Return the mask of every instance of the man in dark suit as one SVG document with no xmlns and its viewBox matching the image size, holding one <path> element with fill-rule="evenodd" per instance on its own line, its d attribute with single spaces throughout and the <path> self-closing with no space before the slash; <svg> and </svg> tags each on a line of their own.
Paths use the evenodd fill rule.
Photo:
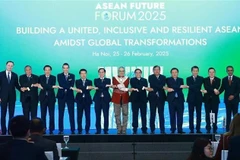
<svg viewBox="0 0 240 160">
<path fill-rule="evenodd" d="M 176 127 L 176 120 L 177 120 L 177 125 L 178 133 L 183 134 L 181 133 L 185 133 L 182 129 L 183 121 L 184 103 L 184 95 L 181 89 L 188 88 L 188 86 L 184 85 L 183 79 L 178 77 L 179 70 L 176 68 L 172 68 L 170 74 L 171 72 L 171 77 L 166 80 L 167 85 L 168 89 L 167 88 L 168 93 L 167 94 L 167 100 L 169 105 L 170 119 L 171 129 L 171 133 L 175 133 Z M 176 115 L 177 115 L 177 119 L 176 119 Z"/>
<path fill-rule="evenodd" d="M 82 126 L 83 110 L 85 113 L 86 123 L 85 128 L 86 134 L 89 134 L 90 124 L 90 108 L 92 103 L 92 99 L 90 93 L 91 90 L 95 88 L 92 85 L 92 81 L 88 79 L 87 78 L 87 70 L 85 69 L 81 69 L 79 72 L 80 76 L 80 80 L 76 80 L 77 96 L 76 94 L 77 110 L 77 115 L 78 129 L 78 133 L 81 134 L 82 134 Z"/>
<path fill-rule="evenodd" d="M 29 141 L 35 142 L 34 143 L 34 145 L 39 147 L 43 149 L 45 150 L 43 151 L 52 151 L 53 153 L 53 160 L 59 160 L 58 150 L 57 149 L 56 142 L 53 141 L 46 138 L 43 138 L 43 134 L 45 133 L 45 128 L 44 123 L 46 123 L 39 118 L 33 118 L 30 123 L 30 136 Z"/>
<path fill-rule="evenodd" d="M 147 134 L 146 120 L 147 102 L 147 95 L 146 91 L 148 88 L 148 84 L 146 79 L 141 77 L 142 72 L 141 69 L 135 69 L 134 74 L 135 72 L 135 77 L 130 79 L 130 83 L 131 87 L 133 90 L 131 93 L 130 97 L 130 101 L 132 104 L 132 118 L 133 134 L 135 134 L 137 133 L 138 123 L 138 115 L 140 109 L 142 124 L 142 132 L 143 134 Z"/>
<path fill-rule="evenodd" d="M 111 97 L 109 92 L 109 88 L 111 85 L 111 81 L 109 78 L 105 78 L 105 76 L 106 70 L 103 68 L 99 68 L 98 70 L 99 78 L 94 79 L 94 84 L 96 88 L 96 91 L 93 100 L 95 103 L 96 122 L 96 130 L 97 130 L 96 134 L 100 134 L 101 132 L 101 110 L 103 111 L 104 123 L 104 134 L 108 134 L 109 116 L 109 104 L 111 100 Z"/>
<path fill-rule="evenodd" d="M 39 96 L 41 112 L 41 116 L 46 128 L 46 119 L 47 109 L 49 113 L 50 121 L 49 126 L 50 134 L 53 134 L 53 132 L 55 128 L 54 115 L 55 115 L 54 110 L 55 112 L 55 103 L 56 101 L 54 89 L 59 88 L 57 89 L 62 89 L 61 87 L 57 86 L 56 85 L 56 77 L 52 75 L 51 76 L 52 67 L 49 65 L 45 65 L 43 69 L 44 71 L 44 75 L 41 75 L 39 78 L 39 88 L 41 89 L 40 92 Z"/>
<path fill-rule="evenodd" d="M 8 109 L 9 115 L 9 119 L 11 119 L 14 115 L 15 106 L 16 98 L 16 90 L 17 88 L 20 92 L 20 87 L 18 81 L 18 75 L 12 71 L 14 64 L 14 62 L 10 61 L 9 60 L 6 64 L 6 70 L 1 72 L 0 73 L 0 94 L 1 112 L 1 123 L 2 135 L 6 135 L 7 131 L 6 124 L 6 119 L 7 107 Z"/>
<path fill-rule="evenodd" d="M 16 116 L 10 120 L 9 127 L 9 129 L 13 138 L 14 139 L 10 141 L 5 144 L 0 145 L 0 159 L 3 160 L 47 160 L 43 149 L 35 145 L 33 144 L 35 143 L 30 143 L 27 141 L 29 133 L 29 120 L 24 116 Z"/>
<path fill-rule="evenodd" d="M 21 89 L 20 100 L 22 104 L 23 112 L 24 116 L 26 116 L 26 118 L 30 119 L 30 112 L 31 114 L 31 119 L 34 118 L 37 116 L 38 98 L 38 76 L 32 74 L 32 67 L 28 65 L 24 67 L 25 73 L 26 74 L 21 75 L 19 79 L 19 81 Z"/>
<path fill-rule="evenodd" d="M 233 75 L 234 70 L 233 66 L 227 66 L 226 70 L 228 75 L 222 79 L 222 83 L 221 87 L 219 91 L 219 95 L 220 94 L 224 91 L 225 91 L 224 96 L 224 101 L 226 108 L 226 131 L 229 131 L 229 126 L 231 121 L 231 117 L 238 113 L 239 96 L 240 88 L 240 82 L 239 78 Z"/>
<path fill-rule="evenodd" d="M 220 100 L 219 99 L 219 92 L 218 90 L 220 87 L 221 80 L 217 77 L 215 75 L 215 69 L 211 67 L 208 70 L 209 77 L 205 78 L 204 79 L 204 86 L 205 90 L 201 90 L 204 94 L 205 112 L 207 113 L 205 114 L 206 120 L 206 127 L 207 133 L 210 133 L 211 128 L 210 113 L 214 113 L 215 115 L 214 120 L 212 120 L 213 124 L 213 133 L 216 133 L 217 131 L 217 118 Z M 214 121 L 215 119 L 215 123 Z"/>
<path fill-rule="evenodd" d="M 200 131 L 201 119 L 201 112 L 202 108 L 203 96 L 201 90 L 201 89 L 203 82 L 203 77 L 202 77 L 198 75 L 199 71 L 199 69 L 196 65 L 191 68 L 192 76 L 188 77 L 186 81 L 187 81 L 187 86 L 188 84 L 189 88 L 187 99 L 188 104 L 189 120 L 189 125 L 190 133 L 194 133 L 194 113 L 194 109 L 196 109 L 196 123 L 197 121 L 196 128 L 196 132 L 199 133 L 203 133 Z"/>
<path fill-rule="evenodd" d="M 155 124 L 156 110 L 158 107 L 158 111 L 160 123 L 160 127 L 161 133 L 165 134 L 165 132 L 164 107 L 166 99 L 166 94 L 164 90 L 165 88 L 166 81 L 166 77 L 165 76 L 160 74 L 160 66 L 157 65 L 153 67 L 153 70 L 154 74 L 150 75 L 148 78 L 148 80 L 150 84 L 150 89 L 152 89 L 153 90 L 149 92 L 148 97 L 150 104 L 150 122 L 151 134 L 154 134 L 155 130 Z"/>
<path fill-rule="evenodd" d="M 75 134 L 75 130 L 74 111 L 74 96 L 73 89 L 72 91 L 75 81 L 75 75 L 70 73 L 69 72 L 69 65 L 68 63 L 64 63 L 62 67 L 63 71 L 63 73 L 58 74 L 57 77 L 58 83 L 60 87 L 58 90 L 57 94 L 59 110 L 59 134 L 63 134 L 63 129 L 64 129 L 63 125 L 63 121 L 64 115 L 65 106 L 67 103 L 68 109 L 69 117 L 71 129 L 71 133 L 74 134 Z"/>
</svg>

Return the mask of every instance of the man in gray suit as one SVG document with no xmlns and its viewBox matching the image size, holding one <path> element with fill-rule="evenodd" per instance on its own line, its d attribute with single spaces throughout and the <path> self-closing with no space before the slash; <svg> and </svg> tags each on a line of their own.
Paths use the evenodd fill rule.
<svg viewBox="0 0 240 160">
<path fill-rule="evenodd" d="M 33 118 L 30 123 L 30 133 L 31 135 L 29 140 L 33 142 L 34 142 L 35 145 L 44 149 L 44 151 L 53 151 L 53 154 L 54 160 L 59 160 L 58 150 L 57 149 L 56 142 L 53 141 L 45 138 L 43 136 L 44 132 L 45 134 L 45 129 L 44 122 L 39 118 Z"/>
</svg>

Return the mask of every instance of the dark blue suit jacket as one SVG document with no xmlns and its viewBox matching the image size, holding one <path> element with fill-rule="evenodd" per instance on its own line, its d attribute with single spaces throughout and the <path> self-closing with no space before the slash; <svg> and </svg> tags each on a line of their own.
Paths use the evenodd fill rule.
<svg viewBox="0 0 240 160">
<path fill-rule="evenodd" d="M 167 98 L 168 102 L 172 102 L 174 100 L 176 92 L 178 96 L 178 99 L 181 101 L 179 102 L 183 102 L 185 101 L 184 99 L 184 95 L 182 91 L 182 88 L 179 87 L 184 84 L 183 79 L 178 77 L 175 81 L 174 78 L 170 77 L 168 78 L 167 78 L 166 82 L 168 87 L 174 89 L 174 91 L 172 92 L 168 92 L 167 94 Z"/>
<path fill-rule="evenodd" d="M 62 99 L 65 97 L 65 93 L 66 95 L 68 100 L 74 100 L 74 95 L 73 90 L 69 89 L 74 86 L 75 80 L 75 75 L 70 73 L 68 75 L 67 81 L 64 74 L 65 73 L 61 73 L 57 75 L 57 78 L 59 86 L 63 88 L 64 89 L 58 89 L 57 98 Z"/>
<path fill-rule="evenodd" d="M 166 77 L 164 75 L 160 75 L 158 79 L 157 78 L 154 74 L 153 74 L 148 77 L 148 80 L 150 84 L 150 88 L 153 88 L 153 91 L 148 93 L 148 98 L 150 102 L 153 101 L 155 101 L 157 98 L 157 93 L 156 95 L 157 91 L 159 95 L 161 101 L 166 101 L 166 94 L 164 89 L 162 88 L 165 86 L 166 82 Z"/>
<path fill-rule="evenodd" d="M 191 77 L 188 77 L 186 81 L 187 81 L 187 85 L 189 86 L 187 100 L 188 103 L 201 104 L 203 101 L 203 96 L 201 90 L 201 86 L 202 88 L 204 78 L 200 76 L 197 76 L 195 81 L 194 82 L 193 76 L 189 76 Z"/>
<path fill-rule="evenodd" d="M 111 79 L 107 78 L 104 78 L 102 83 L 102 80 L 100 78 L 96 78 L 95 80 L 94 78 L 94 83 L 95 87 L 99 87 L 98 88 L 95 93 L 93 100 L 96 104 L 96 102 L 100 102 L 101 98 L 101 94 L 105 95 L 104 96 L 103 98 L 106 103 L 110 103 L 111 99 L 111 97 L 109 91 L 109 87 L 106 87 L 106 85 L 111 85 Z"/>
<path fill-rule="evenodd" d="M 204 95 L 204 102 L 206 103 L 210 101 L 210 100 L 215 103 L 220 103 L 219 95 L 215 95 L 214 90 L 215 89 L 219 89 L 220 87 L 221 81 L 222 80 L 217 77 L 214 77 L 213 83 L 211 85 L 210 80 L 210 78 L 208 77 L 206 78 L 204 78 L 204 87 L 206 91 L 207 89 L 207 93 L 205 94 Z"/>
<path fill-rule="evenodd" d="M 132 88 L 134 88 L 138 89 L 139 92 L 135 91 L 132 91 L 130 97 L 130 102 L 142 102 L 147 103 L 148 99 L 147 98 L 146 90 L 142 90 L 143 86 L 146 87 L 148 87 L 148 84 L 146 79 L 145 78 L 141 78 L 139 81 L 136 77 L 130 79 L 130 84 Z"/>
<path fill-rule="evenodd" d="M 228 156 L 227 160 L 240 160 L 240 152 L 239 148 L 240 142 L 240 136 L 233 136 L 235 137 L 231 137 L 229 141 Z"/>
<path fill-rule="evenodd" d="M 234 76 L 233 75 L 231 85 L 229 85 L 228 78 L 228 76 L 227 76 L 222 79 L 222 84 L 220 90 L 219 89 L 220 94 L 224 91 L 225 91 L 224 96 L 224 101 L 225 103 L 229 102 L 228 98 L 230 95 L 234 95 L 234 100 L 233 98 L 232 102 L 237 103 L 239 103 L 239 99 L 240 85 L 240 81 L 238 77 Z"/>
<path fill-rule="evenodd" d="M 1 73 L 0 71 L 0 97 L 2 101 L 7 101 L 9 95 L 10 101 L 14 101 L 15 103 L 16 99 L 16 90 L 17 88 L 20 92 L 20 86 L 18 81 L 18 77 L 16 73 L 12 72 L 11 73 L 11 79 L 10 84 L 8 84 L 8 80 L 6 75 L 6 71 L 2 71 Z"/>
<path fill-rule="evenodd" d="M 52 88 L 55 84 L 56 86 L 56 77 L 52 75 L 50 75 L 48 82 L 48 84 L 46 84 L 46 77 L 45 75 L 41 75 L 39 78 L 39 82 L 43 88 L 40 92 L 39 96 L 39 100 L 41 101 L 45 101 L 44 100 L 46 96 L 46 92 L 48 92 L 48 100 L 53 101 L 51 102 L 55 102 L 56 100 L 55 96 L 55 92 L 53 88 Z"/>
<path fill-rule="evenodd" d="M 82 91 L 82 93 L 77 93 L 76 98 L 76 102 L 82 104 L 84 101 L 86 105 L 87 104 L 92 104 L 92 99 L 90 93 L 91 90 L 89 90 L 88 91 L 87 86 L 92 86 L 92 81 L 87 79 L 86 78 L 85 85 L 86 86 L 83 86 L 83 82 L 82 79 L 78 79 L 80 80 L 76 80 L 76 88 L 83 90 Z M 85 97 L 84 99 L 83 97 L 83 93 L 85 96 Z M 84 100 L 85 99 L 85 102 Z"/>
<path fill-rule="evenodd" d="M 42 148 L 36 146 L 32 143 L 28 143 L 27 141 L 23 140 L 13 140 L 9 142 L 0 146 L 0 160 L 47 160 L 47 159 Z"/>
</svg>

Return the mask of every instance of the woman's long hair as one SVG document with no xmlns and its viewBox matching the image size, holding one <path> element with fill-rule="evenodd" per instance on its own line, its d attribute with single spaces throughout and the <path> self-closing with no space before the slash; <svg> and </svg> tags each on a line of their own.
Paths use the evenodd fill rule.
<svg viewBox="0 0 240 160">
<path fill-rule="evenodd" d="M 225 136 L 231 136 L 229 137 L 234 136 L 240 136 L 240 114 L 238 113 L 236 114 L 235 114 L 230 124 L 229 132 L 225 133 Z"/>
<path fill-rule="evenodd" d="M 210 144 L 212 143 L 208 140 L 204 138 L 199 138 L 197 139 L 196 139 L 193 145 L 191 154 L 190 155 L 188 159 L 189 160 L 202 160 L 206 158 L 207 158 L 204 152 L 204 148 L 209 144 Z"/>
</svg>

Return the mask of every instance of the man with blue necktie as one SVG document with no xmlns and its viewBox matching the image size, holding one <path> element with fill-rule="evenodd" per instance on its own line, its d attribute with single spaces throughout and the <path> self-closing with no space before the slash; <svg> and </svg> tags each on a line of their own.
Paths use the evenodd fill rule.
<svg viewBox="0 0 240 160">
<path fill-rule="evenodd" d="M 62 65 L 63 73 L 58 74 L 57 77 L 58 83 L 60 87 L 57 94 L 59 110 L 59 134 L 63 134 L 63 128 L 64 130 L 63 123 L 64 113 L 65 109 L 65 105 L 67 104 L 69 116 L 71 131 L 72 134 L 75 134 L 75 130 L 74 113 L 74 97 L 73 88 L 75 81 L 75 75 L 70 73 L 69 72 L 69 64 L 67 63 L 65 63 Z"/>
<path fill-rule="evenodd" d="M 176 122 L 177 120 L 177 129 L 179 134 L 185 133 L 182 129 L 183 121 L 184 103 L 184 95 L 182 91 L 182 89 L 187 88 L 189 87 L 186 85 L 184 85 L 183 79 L 178 77 L 179 70 L 176 68 L 172 68 L 170 72 L 171 73 L 171 77 L 167 78 L 166 82 L 167 84 L 167 91 L 168 91 L 167 95 L 167 99 L 169 106 L 170 119 L 171 129 L 171 133 L 175 133 L 176 129 Z M 177 115 L 177 119 L 176 120 L 176 115 Z"/>
<path fill-rule="evenodd" d="M 83 110 L 85 113 L 86 123 L 85 128 L 86 134 L 89 134 L 90 126 L 90 112 L 92 101 L 92 97 L 91 99 L 90 91 L 95 88 L 92 85 L 92 81 L 88 79 L 87 78 L 87 70 L 85 69 L 80 69 L 79 73 L 80 77 L 80 79 L 76 80 L 76 89 L 73 89 L 77 91 L 76 99 L 77 105 L 77 116 L 78 130 L 78 134 L 82 134 L 82 126 Z"/>
<path fill-rule="evenodd" d="M 1 112 L 1 121 L 2 135 L 6 135 L 7 131 L 6 124 L 6 116 L 7 110 L 8 108 L 9 118 L 10 120 L 14 115 L 15 106 L 16 98 L 16 90 L 17 88 L 20 92 L 20 86 L 18 80 L 18 75 L 12 71 L 14 64 L 14 62 L 10 61 L 9 60 L 6 64 L 6 70 L 1 72 L 0 73 L 0 94 Z"/>
<path fill-rule="evenodd" d="M 94 84 L 96 88 L 96 91 L 94 97 L 95 106 L 96 120 L 96 130 L 97 130 L 96 134 L 100 134 L 101 132 L 101 110 L 103 111 L 104 123 L 104 134 L 108 134 L 109 116 L 109 104 L 111 100 L 111 97 L 109 92 L 109 88 L 111 85 L 111 81 L 110 79 L 105 77 L 106 70 L 103 68 L 99 68 L 98 72 L 99 76 L 99 78 L 94 79 Z"/>
</svg>

